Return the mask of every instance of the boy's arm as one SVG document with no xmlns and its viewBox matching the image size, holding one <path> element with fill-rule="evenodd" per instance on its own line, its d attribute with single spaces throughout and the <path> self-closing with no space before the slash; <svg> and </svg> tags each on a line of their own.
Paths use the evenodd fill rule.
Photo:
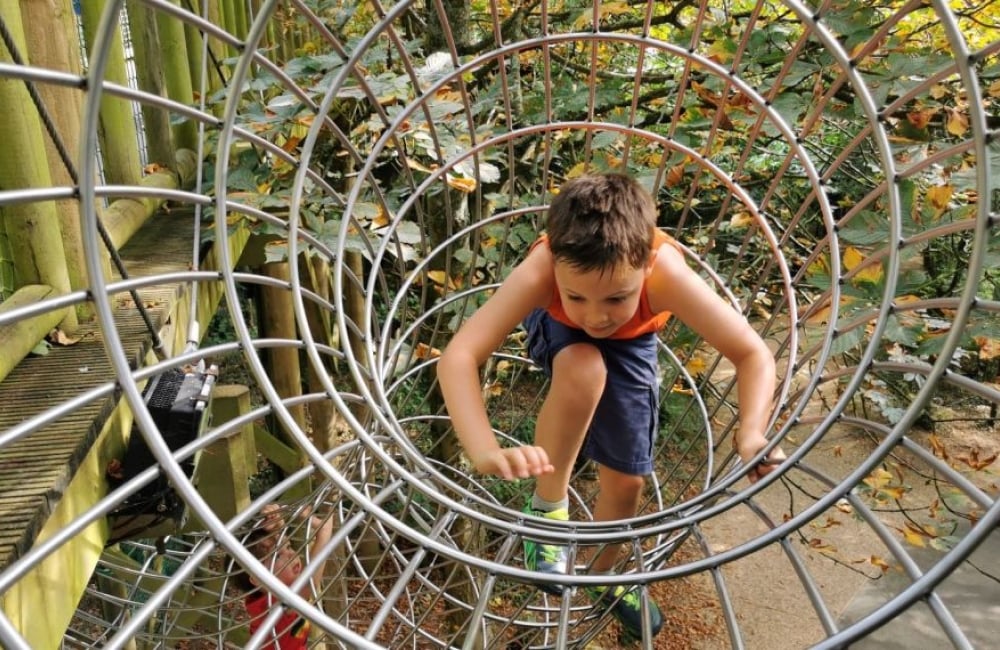
<svg viewBox="0 0 1000 650">
<path fill-rule="evenodd" d="M 538 447 L 526 446 L 511 448 L 501 448 L 493 432 L 484 404 L 479 369 L 500 346 L 506 337 L 534 308 L 546 306 L 553 290 L 551 254 L 545 246 L 539 246 L 534 249 L 522 263 L 515 268 L 495 292 L 461 327 L 449 343 L 437 363 L 437 375 L 452 424 L 465 451 L 477 471 L 507 478 L 526 477 L 553 471 L 544 450 Z"/>
<path fill-rule="evenodd" d="M 314 531 L 314 538 L 310 546 L 309 559 L 314 560 L 331 540 L 333 529 L 333 516 L 331 511 L 322 519 L 318 516 L 312 516 L 310 520 Z M 315 586 L 317 592 L 322 589 L 322 582 L 328 558 L 328 556 L 320 562 L 311 577 L 311 581 L 303 588 L 301 595 L 305 598 L 311 597 L 313 593 L 309 586 Z"/>
<path fill-rule="evenodd" d="M 737 377 L 740 420 L 734 444 L 739 455 L 746 464 L 768 443 L 765 434 L 775 387 L 775 365 L 772 353 L 746 319 L 726 302 L 688 266 L 680 250 L 670 245 L 664 245 L 658 250 L 647 285 L 651 307 L 656 311 L 670 311 L 734 364 Z M 748 475 L 752 482 L 776 468 L 760 462 Z M 785 458 L 780 449 L 775 449 L 768 455 L 771 460 Z"/>
</svg>

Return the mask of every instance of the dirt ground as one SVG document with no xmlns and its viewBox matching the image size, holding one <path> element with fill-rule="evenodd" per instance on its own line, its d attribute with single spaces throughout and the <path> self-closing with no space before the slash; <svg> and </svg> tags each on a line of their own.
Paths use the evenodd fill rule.
<svg viewBox="0 0 1000 650">
<path fill-rule="evenodd" d="M 795 567 L 779 544 L 772 544 L 724 566 L 719 573 L 732 603 L 741 641 L 730 638 L 715 582 L 708 573 L 654 587 L 654 594 L 665 614 L 666 624 L 653 646 L 660 649 L 727 650 L 742 645 L 749 650 L 793 650 L 807 648 L 829 636 Z M 787 544 L 802 558 L 801 570 L 813 578 L 815 592 L 838 629 L 846 624 L 839 619 L 860 590 L 891 573 L 902 571 L 872 527 L 855 514 L 843 500 L 788 537 Z M 939 544 L 944 551 L 951 524 L 967 525 L 940 505 L 949 495 L 927 479 L 927 468 L 902 452 L 888 457 L 886 465 L 894 475 L 886 479 L 885 489 L 896 498 L 869 500 L 878 517 L 907 552 L 928 551 Z M 1000 491 L 1000 440 L 995 429 L 985 429 L 979 424 L 960 423 L 936 427 L 933 433 L 914 431 L 911 439 L 944 457 L 994 499 Z M 855 429 L 837 425 L 825 435 L 819 449 L 805 458 L 812 470 L 838 481 L 856 469 L 871 452 L 875 444 Z M 784 481 L 774 483 L 754 501 L 775 523 L 813 504 L 807 495 L 824 496 L 830 489 L 794 468 Z M 711 553 L 720 553 L 752 541 L 767 531 L 759 516 L 746 507 L 736 507 L 705 522 L 701 531 Z M 604 639 L 587 650 L 618 648 L 613 639 Z M 688 546 L 689 560 L 703 555 L 698 549 Z M 978 459 L 980 467 L 972 472 L 968 459 Z M 749 487 L 745 480 L 738 487 Z"/>
</svg>

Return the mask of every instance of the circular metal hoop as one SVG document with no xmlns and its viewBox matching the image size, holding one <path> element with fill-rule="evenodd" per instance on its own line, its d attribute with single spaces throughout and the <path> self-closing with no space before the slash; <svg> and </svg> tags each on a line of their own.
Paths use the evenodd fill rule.
<svg viewBox="0 0 1000 650">
<path fill-rule="evenodd" d="M 353 648 L 445 648 L 580 647 L 614 633 L 615 623 L 583 595 L 588 585 L 638 585 L 642 604 L 668 598 L 700 604 L 697 629 L 712 628 L 703 647 L 847 646 L 929 609 L 938 640 L 972 648 L 977 635 L 945 585 L 1000 523 L 990 456 L 967 430 L 944 442 L 932 424 L 968 418 L 995 429 L 1000 282 L 995 272 L 1000 167 L 995 126 L 1000 43 L 941 0 L 885 3 L 878 8 L 787 0 L 732 6 L 557 2 L 232 2 L 236 17 L 161 0 L 81 8 L 85 64 L 58 67 L 5 16 L 0 82 L 37 111 L 22 128 L 38 135 L 37 164 L 56 170 L 45 185 L 0 172 L 0 204 L 10 243 L 24 222 L 79 226 L 80 277 L 17 282 L 57 288 L 37 301 L 0 303 L 0 329 L 82 314 L 81 339 L 99 362 L 55 400 L 33 399 L 49 379 L 23 362 L 0 385 L 22 400 L 0 417 L 0 472 L 63 442 L 58 423 L 115 421 L 145 446 L 150 463 L 124 478 L 98 468 L 99 490 L 84 497 L 73 479 L 123 453 L 121 435 L 88 433 L 68 463 L 33 461 L 69 496 L 29 495 L 27 481 L 0 482 L 0 504 L 52 499 L 30 515 L 0 559 L 0 647 L 32 647 L 23 609 L 46 598 L 44 582 L 68 556 L 83 566 L 56 643 L 69 647 L 268 645 L 283 608 L 274 607 L 250 634 L 244 589 L 268 591 L 330 643 Z M 435 384 L 436 357 L 462 322 L 496 289 L 542 229 L 549 201 L 562 181 L 588 170 L 625 169 L 658 200 L 662 228 L 678 240 L 693 267 L 753 324 L 774 351 L 780 373 L 768 436 L 790 456 L 780 470 L 751 485 L 731 446 L 738 417 L 733 367 L 676 319 L 660 335 L 660 430 L 640 513 L 628 521 L 593 522 L 594 469 L 584 462 L 573 470 L 570 522 L 548 522 L 521 512 L 532 484 L 477 476 L 460 453 Z M 497 437 L 509 446 L 529 442 L 547 384 L 515 331 L 483 369 L 483 389 Z M 211 384 L 229 396 L 189 441 L 176 445 L 150 398 L 164 376 L 199 377 Z M 297 583 L 284 584 L 248 534 L 274 502 L 285 516 L 276 540 L 307 548 Z M 186 49 L 192 63 L 186 98 L 144 76 L 143 38 Z M 115 104 L 136 118 L 146 179 L 123 174 L 105 133 Z M 547 577 L 522 568 L 523 541 L 566 544 L 575 567 L 569 576 Z M 121 200 L 157 207 L 114 243 L 125 263 L 110 273 L 107 230 L 122 229 Z M 609 543 L 626 548 L 615 576 L 588 575 L 589 556 Z M 862 605 L 844 598 L 887 573 L 903 580 L 893 594 Z M 761 599 L 795 608 L 795 622 L 751 625 Z M 127 511 L 152 491 L 169 495 L 154 526 Z M 218 467 L 238 469 L 232 503 L 223 507 L 212 491 Z M 0 279 L 23 276 L 17 253 L 0 247 Z M 158 124 L 180 153 L 175 161 L 156 160 Z M 164 346 L 154 354 L 139 314 L 151 314 Z M 77 108 L 75 127 L 50 122 L 64 100 Z M 692 633 L 690 610 L 676 608 L 666 624 Z M 317 517 L 334 518 L 332 537 L 316 548 Z M 321 593 L 308 590 L 309 576 L 324 566 Z M 153 181 L 169 166 L 175 182 Z"/>
</svg>

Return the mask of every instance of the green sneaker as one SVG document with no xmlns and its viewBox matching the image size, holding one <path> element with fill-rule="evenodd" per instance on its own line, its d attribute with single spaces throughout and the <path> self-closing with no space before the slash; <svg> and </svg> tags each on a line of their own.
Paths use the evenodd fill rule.
<svg viewBox="0 0 1000 650">
<path fill-rule="evenodd" d="M 545 544 L 529 539 L 524 539 L 524 563 L 527 570 L 550 574 L 566 574 L 567 554 L 565 545 Z M 530 504 L 523 509 L 525 513 L 552 520 L 561 521 L 569 521 L 569 516 L 568 510 L 564 508 L 548 512 L 533 510 Z M 562 594 L 561 586 L 554 584 L 540 583 L 537 585 L 541 590 L 554 595 Z"/>
<path fill-rule="evenodd" d="M 602 610 L 609 611 L 620 623 L 626 636 L 636 639 L 642 639 L 642 610 L 639 591 L 636 587 L 619 586 L 612 587 L 599 586 L 595 587 L 587 587 L 585 591 L 596 606 Z M 656 636 L 662 628 L 663 621 L 661 612 L 655 602 L 649 599 L 650 621 L 651 636 Z"/>
</svg>

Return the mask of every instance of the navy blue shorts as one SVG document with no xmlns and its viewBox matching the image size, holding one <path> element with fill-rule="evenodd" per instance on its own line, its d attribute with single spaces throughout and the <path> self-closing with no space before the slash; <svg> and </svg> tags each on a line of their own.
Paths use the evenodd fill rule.
<svg viewBox="0 0 1000 650">
<path fill-rule="evenodd" d="M 658 429 L 657 337 L 655 333 L 648 333 L 633 339 L 594 339 L 581 330 L 569 327 L 553 319 L 546 310 L 536 309 L 523 322 L 528 334 L 528 351 L 533 361 L 551 377 L 553 360 L 559 351 L 571 344 L 589 343 L 601 351 L 607 370 L 606 384 L 581 450 L 585 457 L 620 472 L 633 475 L 646 475 L 652 472 L 652 452 Z"/>
</svg>

